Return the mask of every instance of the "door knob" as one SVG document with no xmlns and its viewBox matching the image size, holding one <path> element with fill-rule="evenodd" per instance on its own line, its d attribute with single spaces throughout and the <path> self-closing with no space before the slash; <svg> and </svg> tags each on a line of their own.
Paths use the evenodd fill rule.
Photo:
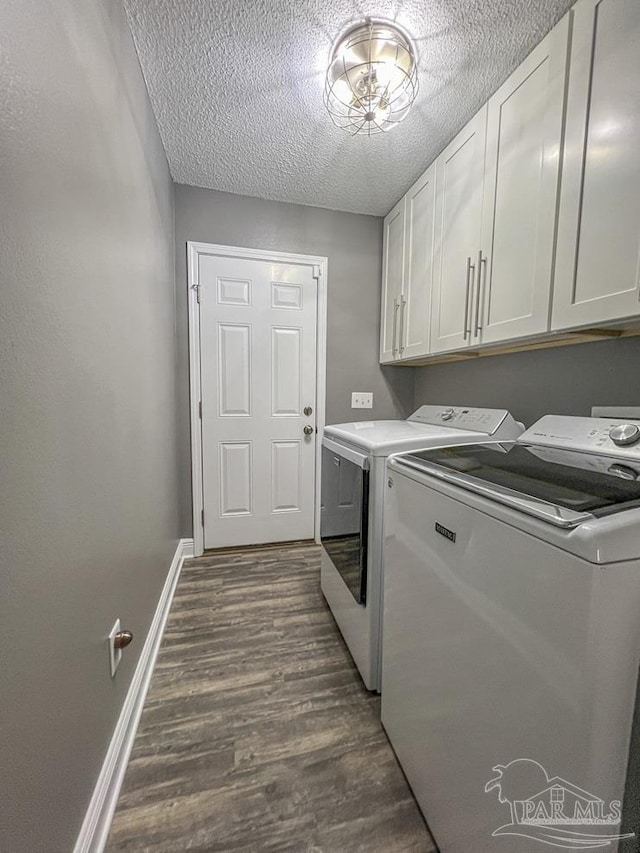
<svg viewBox="0 0 640 853">
<path fill-rule="evenodd" d="M 306 406 L 303 411 L 306 416 L 310 416 L 311 415 L 313 411 L 312 407 L 308 406 Z"/>
<path fill-rule="evenodd" d="M 313 427 L 309 425 L 305 425 L 303 429 L 304 434 L 308 436 L 312 435 L 314 431 Z"/>
<path fill-rule="evenodd" d="M 115 649 L 123 649 L 127 647 L 131 642 L 133 638 L 132 631 L 122 630 L 115 634 L 113 640 L 113 644 Z"/>
</svg>

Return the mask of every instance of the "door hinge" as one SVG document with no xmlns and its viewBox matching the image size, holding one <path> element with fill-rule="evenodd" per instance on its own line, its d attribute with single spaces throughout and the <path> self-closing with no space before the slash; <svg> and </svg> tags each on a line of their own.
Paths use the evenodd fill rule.
<svg viewBox="0 0 640 853">
<path fill-rule="evenodd" d="M 204 529 L 205 521 L 205 517 L 204 508 L 201 512 L 201 520 L 202 526 Z"/>
<path fill-rule="evenodd" d="M 193 284 L 192 287 L 196 294 L 197 302 L 199 305 L 201 301 L 201 296 L 200 292 L 202 287 L 198 284 Z"/>
<path fill-rule="evenodd" d="M 313 265 L 313 277 L 317 279 L 319 279 L 321 275 L 321 269 L 320 265 Z"/>
<path fill-rule="evenodd" d="M 202 419 L 202 401 L 199 401 L 199 418 Z"/>
</svg>

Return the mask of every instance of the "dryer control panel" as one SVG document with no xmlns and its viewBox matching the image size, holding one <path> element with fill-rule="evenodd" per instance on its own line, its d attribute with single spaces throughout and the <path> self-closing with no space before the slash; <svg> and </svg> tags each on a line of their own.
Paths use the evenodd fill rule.
<svg viewBox="0 0 640 853">
<path fill-rule="evenodd" d="M 423 405 L 408 418 L 409 421 L 437 426 L 445 426 L 459 429 L 485 433 L 489 435 L 494 434 L 507 418 L 512 419 L 507 410 L 501 409 Z"/>
<path fill-rule="evenodd" d="M 576 451 L 632 459 L 640 459 L 640 421 L 621 422 L 619 419 L 576 417 L 548 415 L 542 418 L 520 436 L 519 442 L 547 447 L 564 448 Z"/>
</svg>

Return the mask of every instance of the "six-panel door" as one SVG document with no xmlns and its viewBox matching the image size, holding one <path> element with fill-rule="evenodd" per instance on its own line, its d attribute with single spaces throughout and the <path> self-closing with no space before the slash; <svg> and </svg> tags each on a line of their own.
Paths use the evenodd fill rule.
<svg viewBox="0 0 640 853">
<path fill-rule="evenodd" d="M 307 539 L 314 535 L 316 351 L 317 284 L 311 266 L 205 255 L 199 257 L 202 412 L 203 490 L 204 504 L 204 543 L 206 548 Z M 311 407 L 311 415 L 304 415 L 305 407 Z M 305 435 L 304 428 L 311 427 L 311 434 Z"/>
<path fill-rule="evenodd" d="M 554 285 L 552 329 L 560 329 L 624 318 L 640 314 L 640 97 L 640 3 L 636 0 L 582 0 L 575 6 L 570 69 L 564 159 L 559 215 L 557 258 Z"/>
</svg>

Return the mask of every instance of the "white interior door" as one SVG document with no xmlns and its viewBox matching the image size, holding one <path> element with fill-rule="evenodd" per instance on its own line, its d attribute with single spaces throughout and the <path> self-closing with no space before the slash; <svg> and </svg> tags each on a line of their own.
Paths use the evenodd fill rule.
<svg viewBox="0 0 640 853">
<path fill-rule="evenodd" d="M 202 254 L 199 259 L 200 333 L 200 367 L 202 402 L 202 477 L 204 512 L 204 548 L 213 548 L 313 538 L 314 528 L 316 425 L 317 283 L 312 265 Z"/>
</svg>

